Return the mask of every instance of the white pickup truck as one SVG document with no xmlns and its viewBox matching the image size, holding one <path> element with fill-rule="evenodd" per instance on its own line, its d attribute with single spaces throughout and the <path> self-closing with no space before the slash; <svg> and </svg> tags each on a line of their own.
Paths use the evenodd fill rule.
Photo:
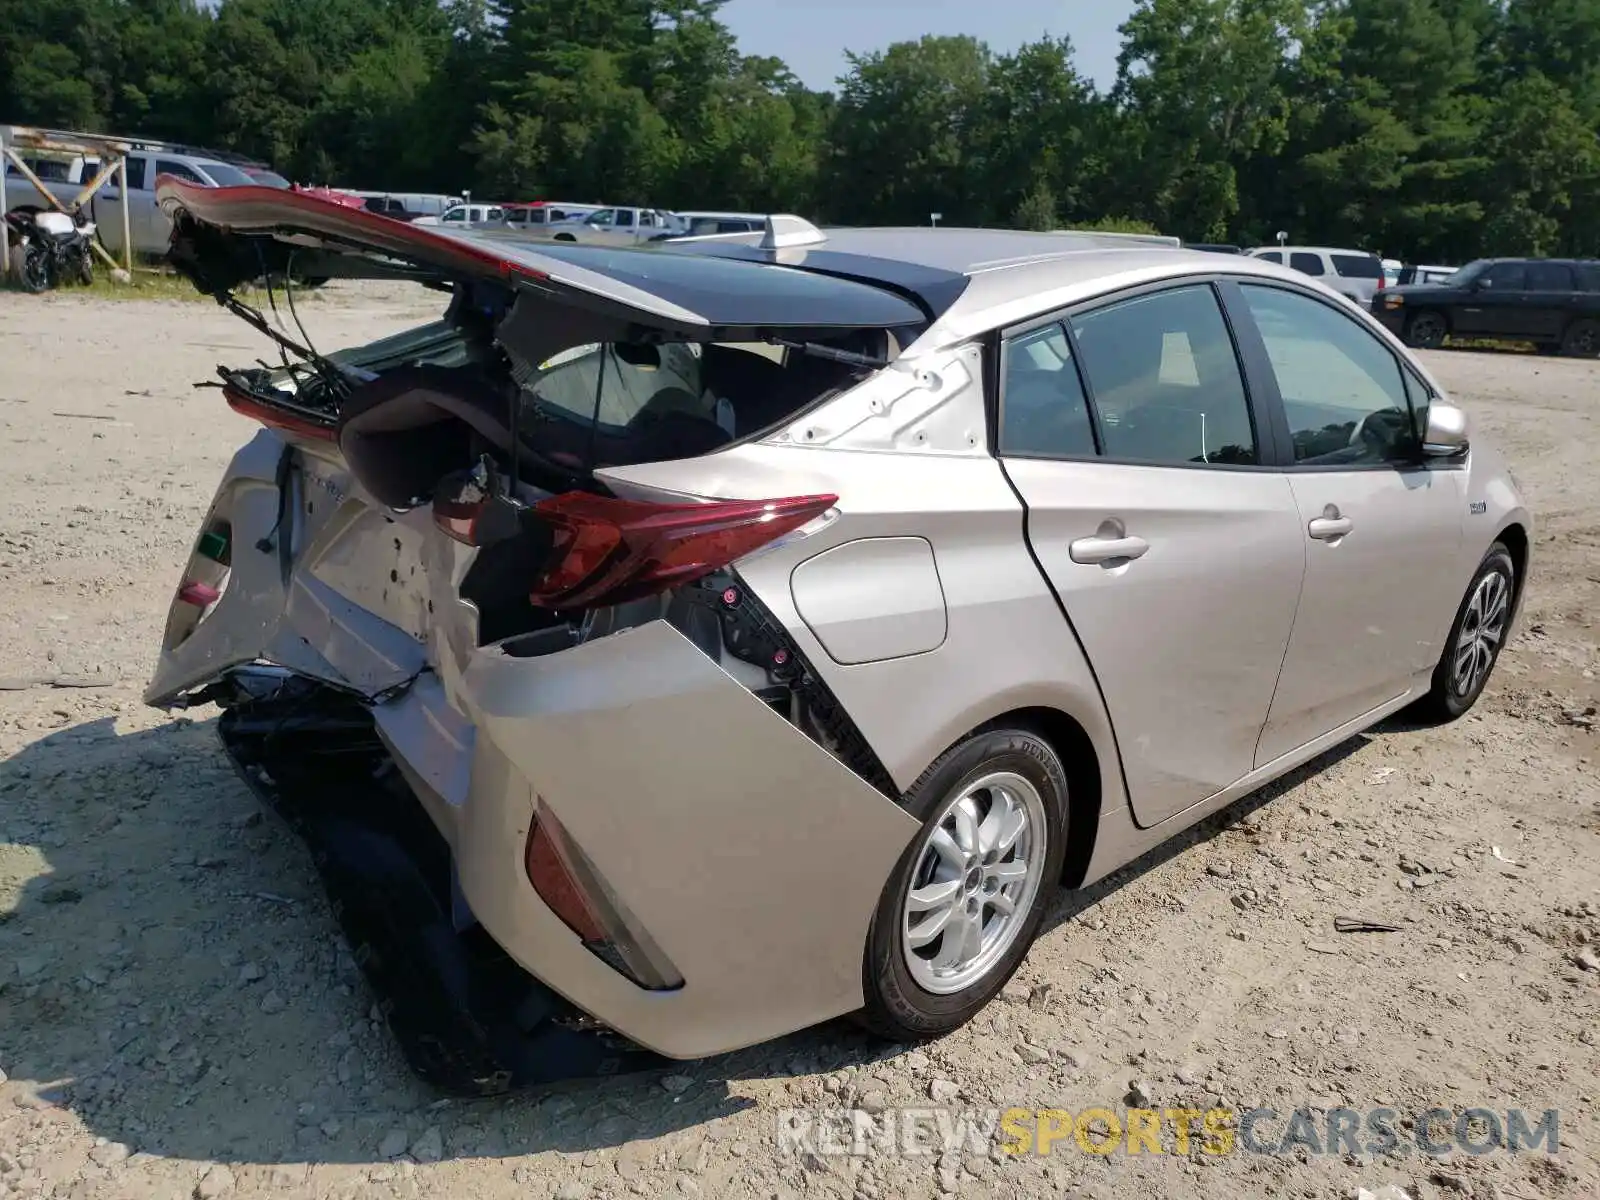
<svg viewBox="0 0 1600 1200">
<path fill-rule="evenodd" d="M 168 174 L 205 186 L 249 185 L 257 182 L 237 166 L 193 154 L 166 149 L 130 152 L 127 156 L 129 228 L 134 253 L 146 257 L 166 254 L 172 224 L 156 203 L 154 185 L 157 176 Z M 81 189 L 99 173 L 102 163 L 93 157 L 48 155 L 21 148 L 16 152 L 52 194 L 69 207 Z M 101 242 L 115 255 L 121 255 L 123 234 L 120 187 L 115 176 L 85 204 L 97 226 Z M 5 211 L 42 210 L 52 207 L 16 164 L 5 158 Z"/>
<path fill-rule="evenodd" d="M 682 234 L 688 232 L 688 223 L 675 213 L 652 208 L 609 207 L 547 225 L 547 231 L 552 240 L 622 245 L 655 240 L 664 234 Z"/>
</svg>

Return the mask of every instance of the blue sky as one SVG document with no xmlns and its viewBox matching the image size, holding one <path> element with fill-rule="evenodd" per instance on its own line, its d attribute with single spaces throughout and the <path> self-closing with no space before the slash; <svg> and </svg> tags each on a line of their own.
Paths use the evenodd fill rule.
<svg viewBox="0 0 1600 1200">
<path fill-rule="evenodd" d="M 782 57 L 805 84 L 814 88 L 833 88 L 836 77 L 845 71 L 844 51 L 869 51 L 926 34 L 972 34 L 1000 53 L 1045 35 L 1070 35 L 1076 48 L 1079 70 L 1105 88 L 1113 81 L 1120 42 L 1117 29 L 1133 8 L 1134 0 L 729 0 L 719 15 L 738 36 L 743 53 Z"/>
</svg>

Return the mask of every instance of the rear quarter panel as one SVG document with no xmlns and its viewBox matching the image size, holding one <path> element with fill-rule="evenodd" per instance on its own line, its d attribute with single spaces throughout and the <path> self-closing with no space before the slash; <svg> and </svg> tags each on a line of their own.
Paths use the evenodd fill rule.
<svg viewBox="0 0 1600 1200">
<path fill-rule="evenodd" d="M 981 446 L 971 453 L 905 453 L 749 444 L 710 457 L 607 473 L 658 489 L 708 496 L 751 498 L 826 493 L 839 495 L 839 518 L 813 535 L 746 558 L 737 564 L 739 574 L 780 622 L 850 715 L 900 790 L 908 789 L 941 754 L 970 731 L 1016 709 L 1039 707 L 1063 712 L 1085 730 L 1096 753 L 1104 806 L 1126 806 L 1111 730 L 1092 672 L 1026 546 L 1022 508 L 996 463 Z M 945 603 L 944 638 L 932 649 L 864 663 L 838 663 L 812 632 L 793 598 L 795 570 L 833 549 L 861 539 L 923 538 L 930 545 Z M 877 597 L 871 585 L 850 588 L 865 621 L 875 618 L 875 604 L 891 616 L 904 599 L 892 586 Z"/>
</svg>

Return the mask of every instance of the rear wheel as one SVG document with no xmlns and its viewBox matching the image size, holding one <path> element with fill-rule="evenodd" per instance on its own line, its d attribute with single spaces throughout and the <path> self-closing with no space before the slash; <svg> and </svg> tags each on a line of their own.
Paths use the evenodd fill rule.
<svg viewBox="0 0 1600 1200">
<path fill-rule="evenodd" d="M 1408 345 L 1421 349 L 1435 349 L 1442 345 L 1448 333 L 1447 323 L 1441 313 L 1429 310 L 1423 310 L 1413 314 L 1406 323 L 1405 338 Z"/>
<path fill-rule="evenodd" d="M 1561 351 L 1565 356 L 1593 358 L 1600 353 L 1600 322 L 1588 319 L 1581 319 L 1573 323 L 1567 330 L 1561 344 Z"/>
<path fill-rule="evenodd" d="M 1423 715 L 1442 721 L 1457 719 L 1473 707 L 1484 689 L 1497 662 L 1509 626 L 1516 586 L 1514 561 L 1504 543 L 1496 542 L 1489 550 L 1475 574 L 1463 600 L 1433 676 L 1431 690 L 1417 705 Z"/>
<path fill-rule="evenodd" d="M 910 790 L 903 805 L 924 824 L 886 886 L 867 939 L 863 976 L 866 1004 L 858 1018 L 870 1029 L 893 1040 L 913 1040 L 944 1035 L 968 1021 L 1004 986 L 1032 945 L 1062 869 L 1068 823 L 1067 778 L 1056 752 L 1034 732 L 1019 728 L 993 728 L 975 733 L 941 757 Z"/>
</svg>

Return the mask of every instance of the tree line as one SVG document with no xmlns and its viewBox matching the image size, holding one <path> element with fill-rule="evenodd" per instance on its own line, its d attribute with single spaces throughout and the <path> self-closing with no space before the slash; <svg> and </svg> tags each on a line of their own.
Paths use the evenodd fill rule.
<svg viewBox="0 0 1600 1200">
<path fill-rule="evenodd" d="M 1141 0 L 1125 25 L 1115 84 L 1102 91 L 1078 71 L 1069 39 L 1045 39 L 999 54 L 974 38 L 929 36 L 850 56 L 835 91 L 807 89 L 779 59 L 742 54 L 714 0 L 219 0 L 0 0 L 0 121 L 145 135 L 226 148 L 263 159 L 299 181 L 401 191 L 460 191 L 507 200 L 545 198 L 796 213 L 839 223 L 926 223 L 933 212 L 958 225 L 1150 227 L 1194 241 L 1269 242 L 1281 229 L 1294 241 L 1361 246 L 1418 261 L 1460 262 L 1484 254 L 1600 254 L 1600 0 Z"/>
</svg>

